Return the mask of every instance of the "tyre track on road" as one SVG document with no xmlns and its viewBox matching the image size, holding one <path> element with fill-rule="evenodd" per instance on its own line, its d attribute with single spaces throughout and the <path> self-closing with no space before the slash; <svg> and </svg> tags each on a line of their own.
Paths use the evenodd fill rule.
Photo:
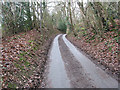
<svg viewBox="0 0 120 90">
<path fill-rule="evenodd" d="M 57 36 L 56 36 L 52 44 L 52 47 L 50 53 L 49 59 L 50 63 L 48 64 L 50 64 L 48 68 L 49 70 L 48 69 L 48 74 L 47 79 L 48 77 L 47 85 L 48 83 L 47 88 L 70 88 L 70 83 L 68 78 L 66 72 L 64 65 L 64 63 L 62 59 L 60 50 L 59 49 L 58 38 L 61 36 L 59 35 Z"/>
<path fill-rule="evenodd" d="M 62 38 L 65 43 L 69 49 L 70 51 L 74 56 L 80 63 L 81 64 L 83 69 L 84 69 L 84 71 L 89 78 L 90 78 L 92 82 L 95 86 L 97 88 L 118 88 L 118 84 L 117 80 L 116 80 L 110 76 L 104 71 L 98 67 L 96 66 L 98 65 L 96 65 L 90 60 L 79 51 L 72 43 L 67 40 L 65 36 L 67 35 L 63 35 Z"/>
<path fill-rule="evenodd" d="M 72 89 L 73 88 L 94 88 L 92 87 L 96 88 L 92 85 L 94 84 L 91 84 L 90 79 L 86 76 L 82 67 L 80 63 L 80 61 L 79 63 L 77 59 L 76 61 L 76 59 L 70 51 L 69 49 L 64 42 L 62 38 L 62 35 L 59 39 L 59 44 L 60 50 L 62 57 L 63 60 L 65 65 L 67 74 L 69 79 L 70 79 Z"/>
<path fill-rule="evenodd" d="M 47 78 L 46 82 L 47 86 L 46 88 L 118 88 L 118 82 L 106 73 L 101 69 L 98 67 L 89 59 L 85 56 L 71 43 L 66 39 L 65 35 L 60 35 L 56 36 L 52 44 L 48 61 L 49 61 L 49 64 L 47 68 L 48 71 Z"/>
</svg>

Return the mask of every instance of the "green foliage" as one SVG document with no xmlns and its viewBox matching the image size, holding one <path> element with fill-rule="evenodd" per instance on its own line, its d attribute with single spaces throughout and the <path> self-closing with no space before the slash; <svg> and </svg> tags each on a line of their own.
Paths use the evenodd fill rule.
<svg viewBox="0 0 120 90">
<path fill-rule="evenodd" d="M 24 56 L 28 53 L 27 52 L 23 52 L 18 55 L 20 56 Z"/>
<path fill-rule="evenodd" d="M 35 50 L 37 50 L 37 47 L 32 48 Z"/>
<path fill-rule="evenodd" d="M 14 40 L 18 38 L 16 37 L 11 38 Z"/>
<path fill-rule="evenodd" d="M 65 33 L 67 28 L 65 21 L 61 20 L 59 20 L 58 25 L 58 29 L 63 32 Z"/>
<path fill-rule="evenodd" d="M 110 46 L 109 49 L 110 52 L 112 50 L 112 46 Z"/>
<path fill-rule="evenodd" d="M 105 3 L 97 2 L 89 2 L 88 0 L 87 4 L 89 8 L 84 8 L 83 6 L 83 2 L 78 2 L 78 7 L 79 5 L 81 12 L 82 10 L 82 14 L 81 14 L 82 16 L 79 22 L 80 22 L 80 23 L 84 28 L 81 28 L 81 30 L 84 30 L 85 27 L 86 31 L 88 31 L 90 28 L 92 31 L 93 32 L 101 37 L 104 37 L 104 32 L 107 32 L 111 30 L 112 31 L 118 31 L 118 29 L 115 29 L 117 22 L 116 24 L 115 19 L 118 19 L 117 9 L 118 7 L 117 8 L 118 4 L 115 2 L 103 2 Z M 78 29 L 74 29 L 77 30 L 78 32 Z M 83 34 L 85 34 L 84 31 Z"/>
<path fill-rule="evenodd" d="M 31 43 L 34 41 L 32 40 L 27 41 L 30 43 Z"/>
<path fill-rule="evenodd" d="M 10 83 L 8 83 L 8 88 L 13 88 L 11 89 L 15 90 L 16 86 L 16 84 Z"/>
<path fill-rule="evenodd" d="M 21 69 L 19 70 L 24 70 L 24 66 L 19 65 L 21 64 L 14 63 L 15 67 Z"/>
<path fill-rule="evenodd" d="M 95 36 L 93 36 L 89 39 L 92 40 L 96 39 L 95 38 Z"/>
<path fill-rule="evenodd" d="M 105 45 L 108 45 L 109 43 L 110 42 L 106 42 Z"/>
<path fill-rule="evenodd" d="M 114 40 L 118 43 L 120 41 L 118 41 L 120 38 L 120 37 L 115 37 Z"/>
<path fill-rule="evenodd" d="M 3 15 L 2 20 L 2 25 L 3 31 L 5 35 L 9 35 L 14 34 L 25 31 L 33 29 L 32 28 L 32 21 L 31 17 L 30 6 L 29 2 L 17 2 L 19 3 L 13 2 L 6 2 L 2 4 L 2 17 Z M 14 10 L 12 9 L 14 6 Z"/>
<path fill-rule="evenodd" d="M 86 31 L 84 31 L 86 30 L 82 31 L 83 36 L 87 35 L 86 34 Z"/>
<path fill-rule="evenodd" d="M 76 24 L 74 27 L 75 27 L 75 31 L 78 32 L 80 32 L 80 26 Z"/>
<path fill-rule="evenodd" d="M 81 30 L 85 30 L 86 29 L 82 27 Z"/>
<path fill-rule="evenodd" d="M 28 61 L 25 61 L 24 64 L 27 68 L 30 64 Z"/>
<path fill-rule="evenodd" d="M 23 61 L 26 59 L 23 57 L 22 57 L 18 60 Z"/>
</svg>

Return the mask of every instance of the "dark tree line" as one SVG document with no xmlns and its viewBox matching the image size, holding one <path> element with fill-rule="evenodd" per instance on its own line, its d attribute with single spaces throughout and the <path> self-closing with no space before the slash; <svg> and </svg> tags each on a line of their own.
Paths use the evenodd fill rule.
<svg viewBox="0 0 120 90">
<path fill-rule="evenodd" d="M 40 1 L 42 2 L 2 2 L 2 26 L 3 36 L 8 35 L 10 35 L 25 31 L 32 30 L 30 29 L 35 29 L 41 32 L 42 32 L 42 28 L 45 26 L 49 28 L 49 26 L 53 26 L 47 23 L 46 19 L 49 18 L 48 20 L 51 20 L 52 18 L 49 14 L 46 7 L 47 7 L 47 2 L 46 4 L 45 0 Z M 52 24 L 51 22 L 50 24 Z"/>
</svg>

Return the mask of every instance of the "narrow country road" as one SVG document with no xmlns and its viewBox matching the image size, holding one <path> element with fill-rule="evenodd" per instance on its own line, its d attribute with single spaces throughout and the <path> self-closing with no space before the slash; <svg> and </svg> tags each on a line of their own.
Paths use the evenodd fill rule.
<svg viewBox="0 0 120 90">
<path fill-rule="evenodd" d="M 48 70 L 47 78 L 46 82 L 47 88 L 118 88 L 118 82 L 110 76 L 103 71 L 103 70 L 98 67 L 90 60 L 85 56 L 71 43 L 66 39 L 65 35 L 58 35 L 54 40 L 50 51 L 49 58 L 49 64 L 47 68 Z"/>
</svg>

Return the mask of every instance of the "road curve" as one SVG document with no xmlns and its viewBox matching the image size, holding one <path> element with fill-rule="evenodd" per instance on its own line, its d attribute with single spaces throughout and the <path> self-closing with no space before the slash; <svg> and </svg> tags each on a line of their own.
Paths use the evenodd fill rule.
<svg viewBox="0 0 120 90">
<path fill-rule="evenodd" d="M 51 51 L 50 50 L 49 60 L 50 62 L 48 66 L 47 83 L 47 88 L 93 88 L 118 88 L 118 82 L 110 76 L 103 71 L 103 70 L 98 67 L 90 60 L 85 56 L 71 43 L 66 39 L 65 35 L 60 35 L 56 36 L 52 44 Z M 59 38 L 61 38 L 61 42 L 60 40 Z M 87 79 L 88 78 L 90 79 Z"/>
</svg>

